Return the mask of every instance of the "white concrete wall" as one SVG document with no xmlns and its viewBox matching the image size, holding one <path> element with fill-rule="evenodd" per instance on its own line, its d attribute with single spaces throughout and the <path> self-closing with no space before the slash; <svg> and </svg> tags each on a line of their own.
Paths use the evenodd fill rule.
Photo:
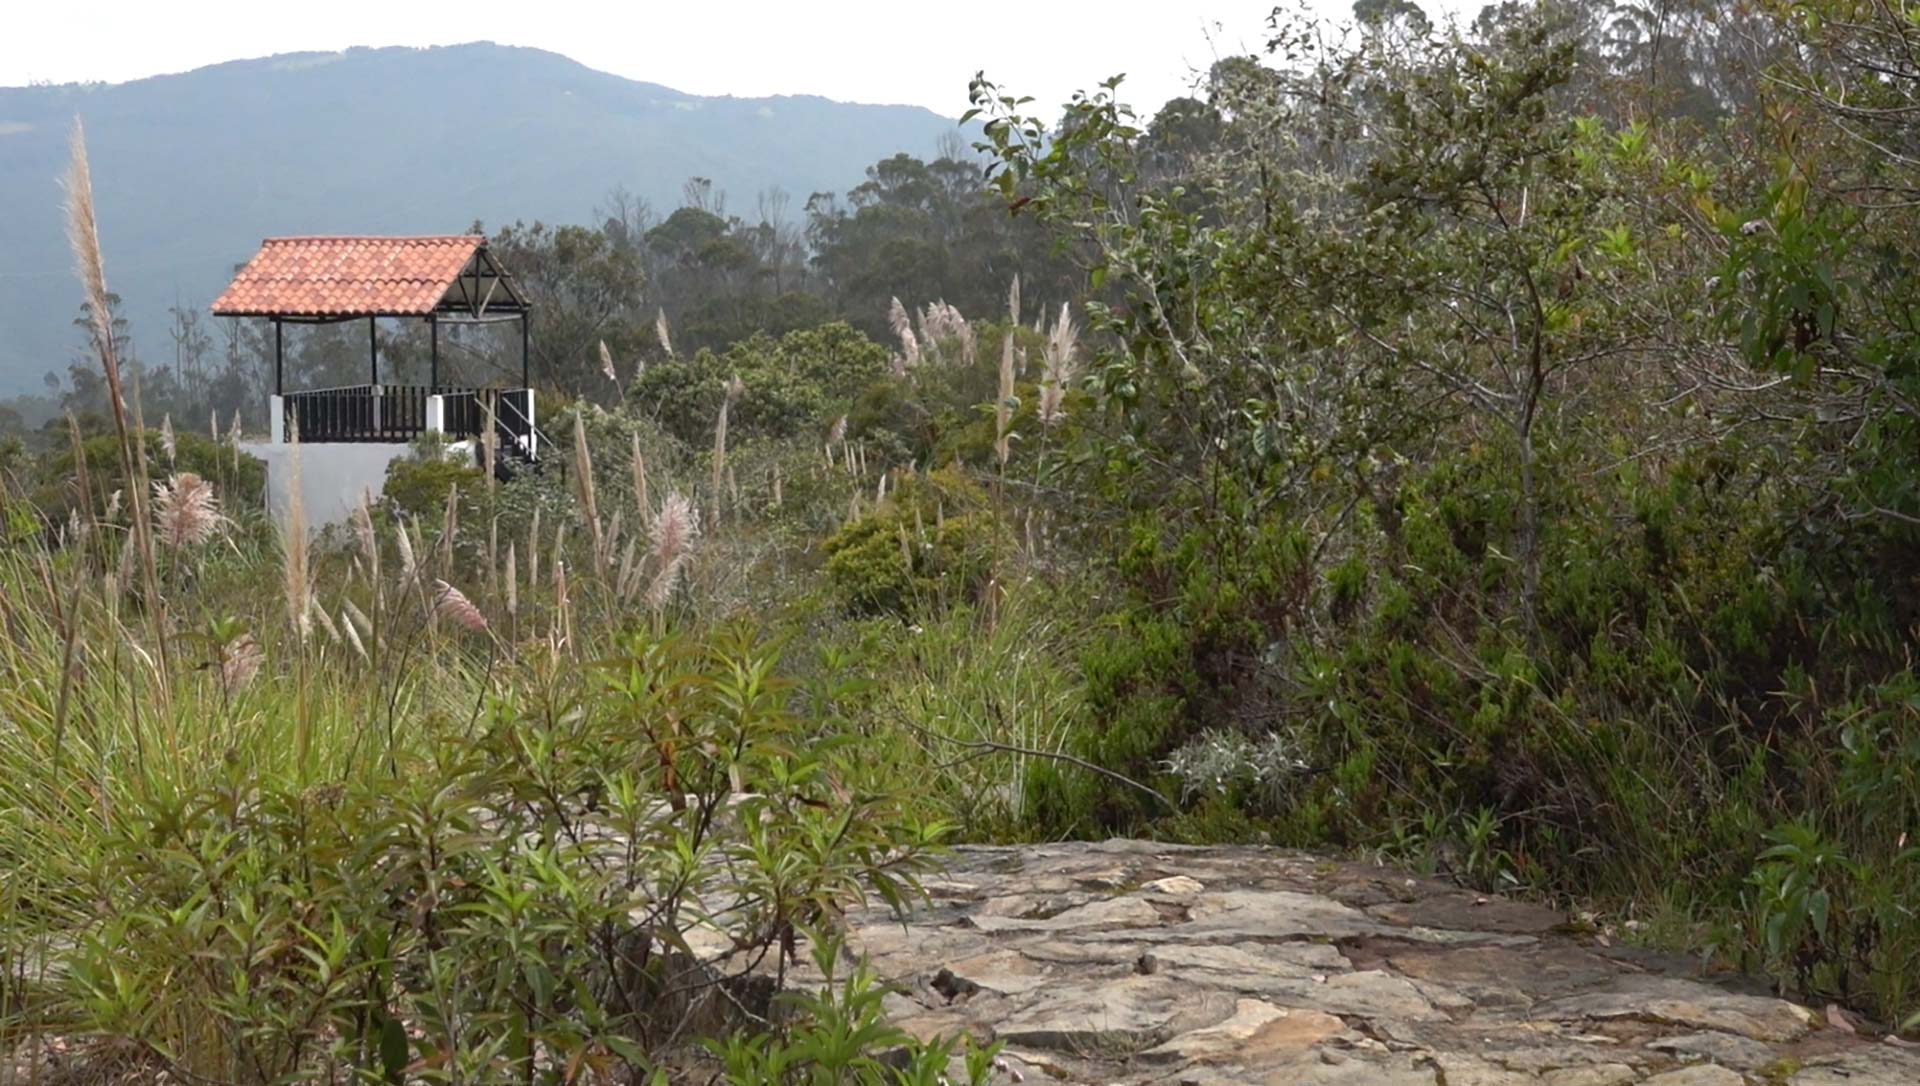
<svg viewBox="0 0 1920 1086">
<path fill-rule="evenodd" d="M 365 491 L 377 501 L 384 487 L 387 465 L 409 452 L 407 443 L 366 443 L 299 444 L 302 511 L 310 531 L 348 519 Z M 270 443 L 243 443 L 243 451 L 266 462 L 268 506 L 283 523 L 288 505 L 290 468 L 288 457 L 293 445 Z"/>
</svg>

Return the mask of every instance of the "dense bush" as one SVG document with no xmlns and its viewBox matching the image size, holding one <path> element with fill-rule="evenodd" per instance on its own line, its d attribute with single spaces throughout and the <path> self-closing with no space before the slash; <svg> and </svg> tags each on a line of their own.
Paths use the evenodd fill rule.
<svg viewBox="0 0 1920 1086">
<path fill-rule="evenodd" d="M 981 593 L 1007 535 L 985 493 L 960 473 L 946 469 L 923 476 L 902 475 L 894 491 L 872 509 L 846 525 L 823 543 L 829 588 L 848 611 L 859 614 L 886 613 L 905 617 L 941 604 L 972 601 Z"/>
<path fill-rule="evenodd" d="M 468 457 L 450 452 L 437 435 L 429 434 L 416 442 L 406 455 L 397 458 L 389 463 L 381 496 L 394 510 L 415 518 L 438 516 L 447 504 L 449 492 L 458 491 L 463 504 L 473 506 L 483 493 L 486 476 Z"/>
<path fill-rule="evenodd" d="M 1841 137 L 1732 149 L 1669 113 L 1651 91 L 1596 76 L 1608 64 L 1569 7 L 1490 15 L 1467 41 L 1375 30 L 1340 44 L 1284 23 L 1273 45 L 1286 64 L 1218 69 L 1211 101 L 1227 134 L 1182 176 L 1159 179 L 1147 139 L 1108 89 L 1079 99 L 1051 139 L 991 84 L 974 87 L 1003 190 L 1091 249 L 1109 292 L 1095 325 L 1108 336 L 1091 378 L 1105 415 L 1073 456 L 1122 529 L 1107 540 L 1126 600 L 1081 653 L 1093 720 L 1069 749 L 1186 805 L 1170 819 L 1151 798 L 1055 768 L 1029 790 L 1029 813 L 1049 832 L 1237 836 L 1382 850 L 1483 883 L 1608 903 L 1798 990 L 1901 1017 L 1914 1011 L 1920 887 L 1918 721 L 1907 696 L 1916 644 L 1915 385 L 1910 210 L 1865 211 L 1850 196 L 1892 167 Z M 1784 94 L 1783 116 L 1806 105 L 1780 87 L 1819 86 L 1911 27 L 1813 22 L 1776 30 L 1830 61 L 1825 68 L 1776 54 L 1783 82 L 1729 93 Z M 1896 143 L 1912 137 L 1903 111 L 1880 115 Z M 1869 81 L 1905 105 L 1914 83 Z"/>
<path fill-rule="evenodd" d="M 709 442 L 728 382 L 738 377 L 746 389 L 730 410 L 730 425 L 740 433 L 766 438 L 789 438 L 805 433 L 824 443 L 826 428 L 865 388 L 887 376 L 889 352 L 842 322 L 789 332 L 778 338 L 761 333 L 732 345 L 723 354 L 704 349 L 692 356 L 651 365 L 627 393 L 636 410 L 692 446 Z"/>
<path fill-rule="evenodd" d="M 107 510 L 116 491 L 121 492 L 121 505 L 126 505 L 126 477 L 122 468 L 118 437 L 108 432 L 83 436 L 78 461 L 71 444 L 57 445 L 26 474 L 31 481 L 30 499 L 51 522 L 63 523 L 87 501 L 95 512 Z M 234 512 L 262 507 L 265 490 L 265 465 L 258 459 L 239 450 L 237 446 L 184 432 L 175 436 L 174 456 L 168 457 L 159 430 L 149 430 L 143 434 L 149 474 L 160 479 L 174 472 L 190 472 L 213 482 L 223 502 Z M 84 477 L 90 493 L 84 503 L 77 484 Z M 84 462 L 84 472 L 76 469 L 77 462 Z"/>
</svg>

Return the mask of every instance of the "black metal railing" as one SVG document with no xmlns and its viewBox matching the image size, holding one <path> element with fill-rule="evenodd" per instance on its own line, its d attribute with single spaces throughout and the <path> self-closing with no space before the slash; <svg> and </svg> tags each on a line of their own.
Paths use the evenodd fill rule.
<svg viewBox="0 0 1920 1086">
<path fill-rule="evenodd" d="M 290 436 L 296 432 L 302 442 L 404 442 L 425 431 L 428 390 L 415 386 L 350 386 L 285 394 L 283 399 L 284 421 Z"/>
<path fill-rule="evenodd" d="M 289 393 L 283 397 L 284 420 L 290 437 L 296 430 L 302 442 L 408 442 L 428 430 L 428 400 L 437 393 L 425 386 L 365 385 Z M 458 439 L 480 436 L 491 413 L 499 438 L 524 448 L 519 439 L 533 430 L 527 418 L 530 395 L 526 390 L 483 390 L 442 388 L 442 431 L 450 437 Z"/>
</svg>

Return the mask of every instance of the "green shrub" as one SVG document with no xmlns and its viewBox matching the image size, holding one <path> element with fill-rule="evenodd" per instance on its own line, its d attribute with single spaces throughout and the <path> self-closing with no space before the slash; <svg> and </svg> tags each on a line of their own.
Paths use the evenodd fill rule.
<svg viewBox="0 0 1920 1086">
<path fill-rule="evenodd" d="M 266 474 L 264 462 L 229 445 L 183 431 L 175 436 L 175 458 L 168 460 L 158 431 L 150 430 L 143 433 L 149 476 L 154 481 L 164 480 L 171 472 L 192 472 L 212 482 L 223 508 L 231 515 L 263 507 Z M 56 445 L 29 473 L 33 483 L 30 499 L 51 522 L 63 523 L 82 505 L 77 487 L 80 476 L 70 441 Z M 80 446 L 93 509 L 97 514 L 109 507 L 114 492 L 121 491 L 124 508 L 126 479 L 122 469 L 119 438 L 110 432 L 87 435 Z"/>
<path fill-rule="evenodd" d="M 889 352 L 843 322 L 772 336 L 757 334 L 732 345 L 723 354 L 704 349 L 694 355 L 651 366 L 628 392 L 633 408 L 691 446 L 709 443 L 726 386 L 737 375 L 745 390 L 729 411 L 729 429 L 737 436 L 777 439 L 807 434 L 820 438 L 860 391 L 887 375 Z"/>
<path fill-rule="evenodd" d="M 437 435 L 428 435 L 418 441 L 408 455 L 397 458 L 388 464 L 382 495 L 391 507 L 413 518 L 439 518 L 446 505 L 448 494 L 460 490 L 462 505 L 471 508 L 484 494 L 486 476 L 468 458 L 450 455 Z"/>
<path fill-rule="evenodd" d="M 515 691 L 495 698 L 478 720 L 424 718 L 385 755 L 340 763 L 338 775 L 282 760 L 276 770 L 244 758 L 212 763 L 195 776 L 127 782 L 110 822 L 89 824 L 83 811 L 61 828 L 90 835 L 83 853 L 33 861 L 36 886 L 68 885 L 87 911 L 61 961 L 70 1020 L 200 1079 L 254 1084 L 361 1069 L 382 1077 L 519 1084 L 549 1066 L 589 1067 L 618 1079 L 647 1074 L 678 1037 L 714 1036 L 736 1028 L 735 1005 L 766 1018 L 772 977 L 753 963 L 792 961 L 802 937 L 864 894 L 905 907 L 942 831 L 917 819 L 907 798 L 870 776 L 847 741 L 792 713 L 770 649 L 741 635 L 697 641 L 628 639 L 597 673 L 523 674 Z M 800 1001 L 792 1041 L 822 1065 L 874 1068 L 875 1045 L 901 1043 L 872 1017 L 870 973 L 854 972 L 846 990 Z M 807 1037 L 831 1013 L 851 1014 L 866 1032 L 832 1054 L 810 1049 Z M 704 932 L 736 948 L 723 956 L 695 956 L 687 940 Z M 0 748 L 14 771 L 47 772 L 18 759 L 40 748 L 17 740 Z M 788 1043 L 773 1035 L 757 1050 L 783 1052 Z"/>
<path fill-rule="evenodd" d="M 904 476 L 895 491 L 871 511 L 842 528 L 823 543 L 829 588 L 843 608 L 853 613 L 907 616 L 925 609 L 976 598 L 985 586 L 1006 535 L 980 487 L 955 470 L 945 469 L 923 476 Z"/>
</svg>

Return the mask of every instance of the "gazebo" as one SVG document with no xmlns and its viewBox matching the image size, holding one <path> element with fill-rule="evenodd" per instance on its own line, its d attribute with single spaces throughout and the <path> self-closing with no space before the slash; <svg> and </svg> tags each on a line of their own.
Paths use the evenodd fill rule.
<svg viewBox="0 0 1920 1086">
<path fill-rule="evenodd" d="M 491 254 L 484 237 L 476 235 L 428 236 L 314 236 L 268 238 L 211 308 L 216 316 L 266 318 L 274 325 L 274 390 L 269 417 L 272 443 L 282 443 L 290 424 L 301 442 L 404 443 L 429 430 L 457 439 L 479 438 L 491 417 L 501 450 L 533 459 L 537 455 L 533 397 L 529 376 L 529 302 Z M 287 324 L 339 323 L 362 320 L 368 322 L 368 383 L 288 392 L 285 387 L 284 329 Z M 517 388 L 448 387 L 441 384 L 440 324 L 489 324 L 519 322 L 522 370 Z M 429 382 L 425 386 L 382 384 L 376 322 L 381 319 L 420 319 L 429 325 L 431 342 Z"/>
</svg>

